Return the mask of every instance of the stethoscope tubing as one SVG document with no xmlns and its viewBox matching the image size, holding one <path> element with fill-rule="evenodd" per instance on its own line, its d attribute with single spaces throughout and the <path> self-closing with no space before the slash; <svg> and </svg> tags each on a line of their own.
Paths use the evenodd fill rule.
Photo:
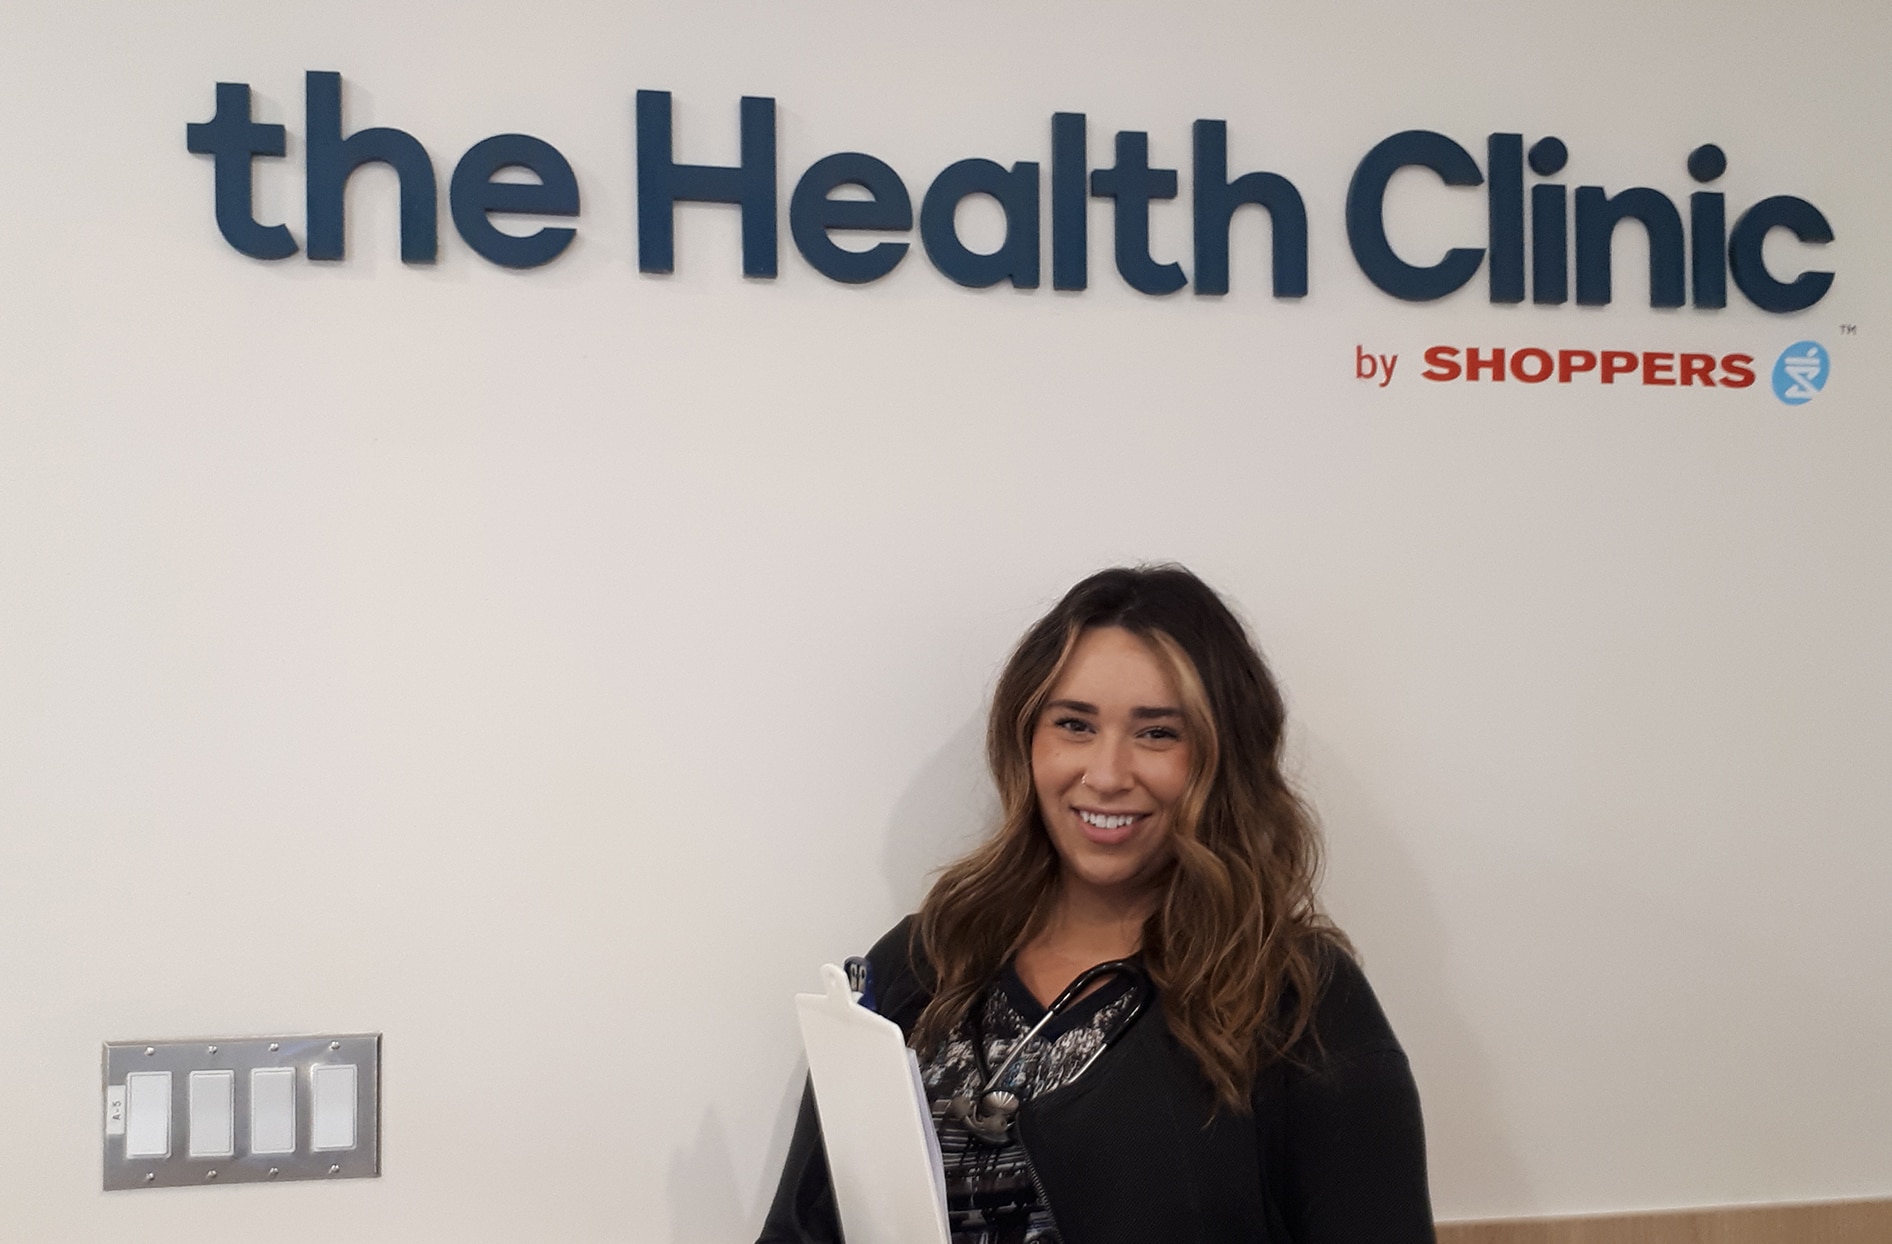
<svg viewBox="0 0 1892 1244">
<path fill-rule="evenodd" d="M 1149 990 L 1139 967 L 1130 960 L 1112 960 L 1087 969 L 1074 978 L 1046 1009 L 1044 1014 L 1012 1045 L 996 1070 L 985 1076 L 976 1104 L 970 1094 L 963 1091 L 952 1100 L 951 1111 L 974 1135 L 989 1143 L 1002 1144 L 1009 1137 L 1013 1118 L 1021 1104 L 1016 1094 L 1000 1087 L 1026 1049 L 1052 1020 L 1065 1011 L 1100 977 L 1128 973 L 1143 987 L 1116 1029 L 1081 1066 L 1075 1075 L 1082 1076 L 1141 1013 Z M 984 1057 L 983 1036 L 975 1032 L 974 1055 L 983 1070 Z"/>
</svg>

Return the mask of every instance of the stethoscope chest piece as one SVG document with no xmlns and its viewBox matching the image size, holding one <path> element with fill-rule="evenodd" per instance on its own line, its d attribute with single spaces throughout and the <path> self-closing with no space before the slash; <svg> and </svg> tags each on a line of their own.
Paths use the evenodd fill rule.
<svg viewBox="0 0 1892 1244">
<path fill-rule="evenodd" d="M 1003 1144 L 1008 1138 L 1011 1125 L 1022 1103 L 1016 1094 L 1005 1090 L 995 1090 L 981 1095 L 976 1101 L 970 1092 L 962 1090 L 951 1099 L 947 1108 L 948 1116 L 960 1122 L 978 1138 L 992 1144 Z"/>
</svg>

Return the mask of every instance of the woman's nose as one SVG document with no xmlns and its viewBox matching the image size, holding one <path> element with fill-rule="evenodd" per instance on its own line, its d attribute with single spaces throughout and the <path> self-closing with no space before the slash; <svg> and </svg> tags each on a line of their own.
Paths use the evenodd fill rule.
<svg viewBox="0 0 1892 1244">
<path fill-rule="evenodd" d="M 1100 745 L 1094 748 L 1088 758 L 1089 762 L 1083 777 L 1083 785 L 1100 795 L 1119 794 L 1128 789 L 1130 782 L 1130 768 L 1123 743 L 1100 741 Z"/>
</svg>

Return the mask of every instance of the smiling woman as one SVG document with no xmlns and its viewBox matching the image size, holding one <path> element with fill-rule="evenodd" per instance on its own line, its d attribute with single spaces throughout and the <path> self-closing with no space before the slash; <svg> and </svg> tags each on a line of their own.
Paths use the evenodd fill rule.
<svg viewBox="0 0 1892 1244">
<path fill-rule="evenodd" d="M 987 756 L 1000 796 L 1002 820 L 986 842 L 942 873 L 917 914 L 894 929 L 871 952 L 882 1012 L 901 1026 L 920 1056 L 941 1143 L 954 1244 L 1110 1244 L 1176 1239 L 1251 1244 L 1412 1244 L 1433 1239 L 1418 1099 L 1404 1055 L 1345 942 L 1315 901 L 1320 842 L 1311 817 L 1280 772 L 1285 709 L 1273 679 L 1241 623 L 1211 589 L 1179 566 L 1106 570 L 1081 582 L 1023 637 L 999 680 L 988 724 Z M 762 1243 L 840 1240 L 815 1110 L 807 1099 Z"/>
</svg>

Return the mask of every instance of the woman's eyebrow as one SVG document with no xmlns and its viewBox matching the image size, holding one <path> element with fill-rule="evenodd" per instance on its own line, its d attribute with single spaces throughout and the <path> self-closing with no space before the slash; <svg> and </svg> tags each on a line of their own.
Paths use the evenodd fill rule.
<svg viewBox="0 0 1892 1244">
<path fill-rule="evenodd" d="M 1177 719 L 1184 717 L 1180 708 L 1162 706 L 1139 706 L 1132 709 L 1130 715 L 1134 720 Z M 1059 709 L 1096 716 L 1100 715 L 1098 707 L 1092 703 L 1070 699 L 1060 699 L 1047 702 L 1046 709 Z"/>
</svg>

